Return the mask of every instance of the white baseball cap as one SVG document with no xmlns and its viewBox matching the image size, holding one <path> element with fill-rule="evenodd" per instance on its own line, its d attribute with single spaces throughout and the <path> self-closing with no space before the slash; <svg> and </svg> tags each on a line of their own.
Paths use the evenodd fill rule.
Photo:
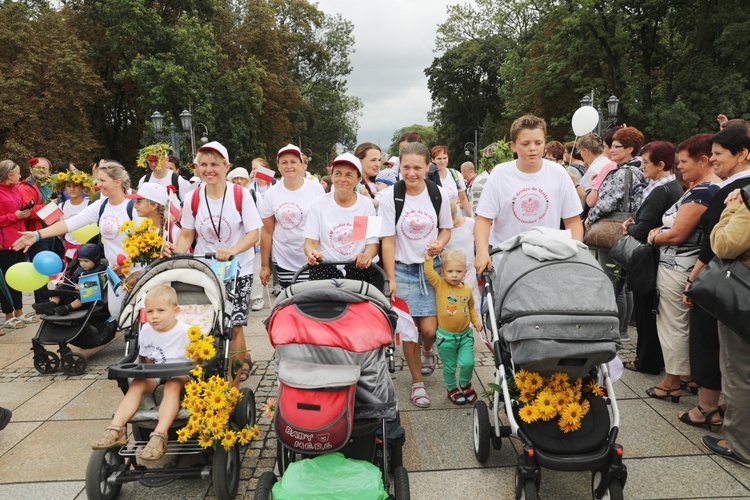
<svg viewBox="0 0 750 500">
<path fill-rule="evenodd" d="M 362 168 L 360 160 L 356 156 L 351 153 L 347 152 L 342 154 L 338 156 L 331 162 L 331 166 L 334 167 L 338 165 L 348 165 L 354 167 L 358 170 L 360 177 L 362 176 Z"/>
<path fill-rule="evenodd" d="M 202 146 L 197 150 L 200 152 L 209 151 L 213 151 L 217 153 L 229 163 L 229 158 L 227 150 L 223 145 L 216 141 L 212 141 Z"/>
<path fill-rule="evenodd" d="M 125 195 L 125 198 L 130 199 L 147 199 L 163 206 L 167 206 L 169 200 L 169 196 L 166 188 L 159 184 L 152 182 L 146 182 L 141 185 L 136 194 Z"/>
<path fill-rule="evenodd" d="M 299 147 L 292 144 L 288 144 L 280 149 L 277 154 L 277 159 L 284 154 L 290 153 L 295 154 L 298 158 L 302 159 L 302 153 Z"/>
</svg>

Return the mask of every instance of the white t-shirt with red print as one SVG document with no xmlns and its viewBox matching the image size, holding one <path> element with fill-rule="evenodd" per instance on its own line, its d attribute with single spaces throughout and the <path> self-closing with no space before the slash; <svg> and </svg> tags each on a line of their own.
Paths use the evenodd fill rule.
<svg viewBox="0 0 750 500">
<path fill-rule="evenodd" d="M 196 246 L 194 250 L 195 254 L 213 253 L 219 249 L 232 247 L 245 237 L 248 232 L 261 229 L 262 223 L 252 198 L 248 192 L 243 193 L 241 215 L 237 210 L 234 194 L 233 184 L 227 182 L 224 197 L 217 199 L 207 198 L 204 185 L 190 192 L 186 197 L 182 213 L 181 224 L 182 228 L 195 230 Z M 239 276 L 253 275 L 254 248 L 252 247 L 236 256 L 240 269 Z M 200 196 L 197 213 L 194 218 L 192 209 L 194 196 Z"/>
<path fill-rule="evenodd" d="M 380 200 L 379 214 L 383 217 L 381 237 L 395 236 L 395 257 L 397 262 L 408 264 L 424 263 L 427 245 L 437 239 L 439 229 L 451 229 L 453 225 L 451 215 L 448 195 L 443 187 L 439 187 L 442 197 L 439 218 L 436 214 L 426 186 L 420 194 L 415 196 L 405 195 L 403 210 L 397 224 L 395 220 L 394 186 L 392 186 L 382 192 Z"/>
<path fill-rule="evenodd" d="M 281 181 L 270 187 L 264 196 L 261 214 L 262 219 L 275 217 L 272 248 L 273 260 L 283 269 L 290 271 L 295 271 L 307 264 L 304 252 L 304 229 L 311 205 L 315 199 L 326 194 L 321 185 L 316 182 L 304 182 L 298 190 L 289 191 Z"/>
<path fill-rule="evenodd" d="M 351 238 L 355 216 L 375 216 L 376 212 L 371 199 L 363 195 L 358 195 L 354 204 L 345 208 L 338 205 L 334 198 L 334 193 L 329 193 L 314 200 L 312 204 L 305 224 L 304 237 L 319 241 L 318 249 L 326 261 L 347 261 L 364 251 L 367 244 L 379 243 L 376 237 L 351 243 Z"/>
<path fill-rule="evenodd" d="M 531 174 L 522 172 L 518 169 L 515 160 L 498 165 L 494 168 L 485 185 L 477 209 L 477 215 L 493 220 L 489 241 L 493 246 L 530 229 L 535 226 L 559 229 L 561 220 L 579 215 L 582 210 L 581 203 L 574 186 L 566 170 L 559 164 L 544 160 L 540 171 Z"/>
<path fill-rule="evenodd" d="M 448 194 L 449 200 L 458 203 L 458 193 L 466 191 L 466 186 L 462 175 L 457 174 L 458 184 L 456 182 L 451 172 L 446 168 L 445 173 L 446 177 L 440 177 L 441 186 Z"/>
</svg>

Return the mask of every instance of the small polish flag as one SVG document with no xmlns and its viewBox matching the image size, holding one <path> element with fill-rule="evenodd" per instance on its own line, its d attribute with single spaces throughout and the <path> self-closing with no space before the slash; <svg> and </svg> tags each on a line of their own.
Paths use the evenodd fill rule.
<svg viewBox="0 0 750 500">
<path fill-rule="evenodd" d="M 179 198 L 175 193 L 171 193 L 169 197 L 169 207 L 170 213 L 172 220 L 176 221 L 180 221 L 180 208 L 181 204 Z"/>
<path fill-rule="evenodd" d="M 51 202 L 43 208 L 37 212 L 38 217 L 42 220 L 48 225 L 50 225 L 57 221 L 64 215 L 63 212 L 55 202 Z"/>
<path fill-rule="evenodd" d="M 382 217 L 378 216 L 355 216 L 352 231 L 350 243 L 363 240 L 369 238 L 377 237 L 380 235 L 382 223 Z"/>
<path fill-rule="evenodd" d="M 263 167 L 259 166 L 256 170 L 255 174 L 255 178 L 261 180 L 268 182 L 273 182 L 274 178 L 274 171 L 268 168 Z"/>
<path fill-rule="evenodd" d="M 402 299 L 394 296 L 391 301 L 392 306 L 398 317 L 396 329 L 397 337 L 397 345 L 400 345 L 402 337 L 405 341 L 418 342 L 419 333 L 409 310 L 408 304 Z"/>
</svg>

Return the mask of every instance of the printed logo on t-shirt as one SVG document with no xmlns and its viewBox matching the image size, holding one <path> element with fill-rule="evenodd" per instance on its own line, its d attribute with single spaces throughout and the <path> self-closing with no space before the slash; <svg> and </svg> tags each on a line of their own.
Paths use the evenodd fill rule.
<svg viewBox="0 0 750 500">
<path fill-rule="evenodd" d="M 351 254 L 352 248 L 351 240 L 352 232 L 352 223 L 343 223 L 335 226 L 333 228 L 329 233 L 328 240 L 329 238 L 329 243 L 335 253 L 342 256 L 347 257 Z"/>
<path fill-rule="evenodd" d="M 512 211 L 515 218 L 521 222 L 527 224 L 532 224 L 538 222 L 545 217 L 549 209 L 549 197 L 542 189 L 535 187 L 528 187 L 521 190 L 514 195 L 512 199 Z"/>
<path fill-rule="evenodd" d="M 120 222 L 117 216 L 113 214 L 109 213 L 103 214 L 98 223 L 99 227 L 99 231 L 103 239 L 110 240 L 115 240 L 118 236 L 119 232 Z"/>
<path fill-rule="evenodd" d="M 436 222 L 434 216 L 422 210 L 411 210 L 405 211 L 401 219 L 401 233 L 408 239 L 414 241 L 422 240 L 428 237 L 434 230 L 436 226 Z"/>
<path fill-rule="evenodd" d="M 207 217 L 203 217 L 196 226 L 198 232 L 203 240 L 208 244 L 213 244 L 232 241 L 233 230 L 228 220 L 222 216 L 216 215 L 211 218 Z M 216 225 L 216 229 L 218 229 L 221 236 L 220 240 L 213 225 Z"/>
<path fill-rule="evenodd" d="M 284 230 L 292 230 L 301 226 L 303 219 L 303 211 L 301 206 L 294 202 L 284 202 L 277 207 L 275 214 L 277 220 Z"/>
</svg>

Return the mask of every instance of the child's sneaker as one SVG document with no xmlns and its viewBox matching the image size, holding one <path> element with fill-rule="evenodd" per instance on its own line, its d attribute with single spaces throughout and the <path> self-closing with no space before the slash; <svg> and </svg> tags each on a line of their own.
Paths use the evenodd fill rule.
<svg viewBox="0 0 750 500">
<path fill-rule="evenodd" d="M 70 306 L 68 305 L 62 305 L 54 308 L 54 314 L 58 316 L 66 316 L 71 310 Z"/>
<path fill-rule="evenodd" d="M 421 374 L 425 376 L 429 376 L 433 373 L 436 368 L 436 359 L 435 357 L 434 346 L 431 350 L 427 351 L 422 348 L 421 353 Z"/>
<path fill-rule="evenodd" d="M 49 302 L 36 303 L 32 304 L 32 308 L 36 313 L 46 315 L 50 315 L 54 314 L 54 311 L 57 306 L 55 302 L 47 301 Z"/>
</svg>

